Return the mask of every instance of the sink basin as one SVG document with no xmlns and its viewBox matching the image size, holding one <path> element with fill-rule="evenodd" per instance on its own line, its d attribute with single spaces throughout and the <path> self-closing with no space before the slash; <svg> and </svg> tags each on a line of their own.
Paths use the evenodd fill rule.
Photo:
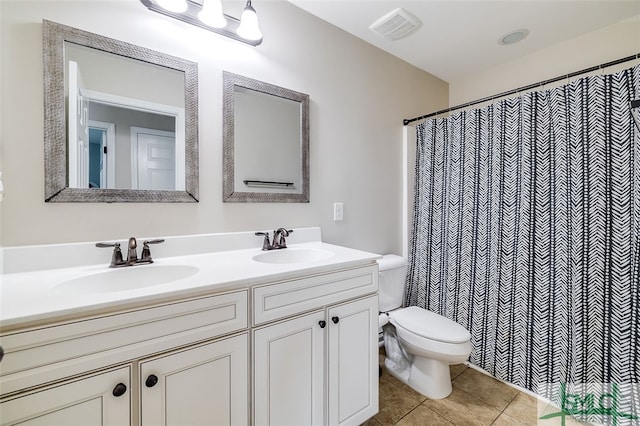
<svg viewBox="0 0 640 426">
<path fill-rule="evenodd" d="M 56 286 L 56 290 L 78 293 L 103 293 L 133 290 L 163 284 L 183 279 L 195 274 L 200 270 L 196 267 L 183 265 L 141 265 L 139 266 L 125 267 L 117 269 L 110 269 L 106 271 L 62 282 Z"/>
<path fill-rule="evenodd" d="M 254 256 L 253 260 L 261 263 L 282 264 L 304 263 L 325 260 L 326 260 L 334 256 L 333 252 L 323 249 L 301 248 L 288 248 L 264 252 Z"/>
</svg>

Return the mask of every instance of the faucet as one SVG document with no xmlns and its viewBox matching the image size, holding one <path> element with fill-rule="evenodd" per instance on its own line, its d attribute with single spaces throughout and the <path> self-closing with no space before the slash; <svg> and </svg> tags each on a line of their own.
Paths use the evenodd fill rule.
<svg viewBox="0 0 640 426">
<path fill-rule="evenodd" d="M 264 251 L 287 248 L 285 238 L 289 236 L 294 230 L 290 230 L 281 227 L 273 231 L 273 242 L 270 241 L 268 232 L 256 232 L 255 235 L 258 236 L 264 236 L 263 244 L 262 249 Z"/>
<path fill-rule="evenodd" d="M 131 237 L 128 241 L 128 249 L 127 260 L 125 261 L 122 254 L 120 242 L 112 243 L 99 242 L 94 245 L 99 248 L 114 247 L 111 263 L 110 263 L 109 267 L 114 268 L 118 267 L 131 266 L 153 263 L 149 247 L 150 244 L 156 244 L 163 243 L 165 239 L 145 240 L 143 243 L 143 248 L 140 259 L 138 259 L 137 252 L 137 241 L 135 237 Z"/>
<path fill-rule="evenodd" d="M 274 234 L 272 248 L 275 249 L 282 249 L 287 248 L 286 243 L 285 237 L 288 237 L 294 230 L 288 230 L 282 227 L 274 230 Z"/>
</svg>

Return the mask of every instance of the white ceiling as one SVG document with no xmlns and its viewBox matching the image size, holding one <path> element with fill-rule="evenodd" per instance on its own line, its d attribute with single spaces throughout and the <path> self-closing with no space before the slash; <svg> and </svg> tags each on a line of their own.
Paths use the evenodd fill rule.
<svg viewBox="0 0 640 426">
<path fill-rule="evenodd" d="M 640 0 L 593 0 L 539 0 L 535 1 L 515 0 L 490 1 L 482 0 L 288 0 L 293 4 L 389 53 L 406 61 L 448 82 L 461 80 L 473 73 L 485 70 L 541 49 L 640 14 Z M 369 26 L 381 17 L 399 7 L 404 8 L 419 18 L 423 24 L 416 32 L 403 39 L 392 42 L 369 30 Z M 498 44 L 498 39 L 506 33 L 524 28 L 531 32 L 526 39 L 513 45 L 505 46 Z"/>
</svg>

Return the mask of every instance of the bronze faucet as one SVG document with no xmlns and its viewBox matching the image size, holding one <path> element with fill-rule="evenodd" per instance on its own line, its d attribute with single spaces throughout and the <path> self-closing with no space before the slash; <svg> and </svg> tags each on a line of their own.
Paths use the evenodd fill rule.
<svg viewBox="0 0 640 426">
<path fill-rule="evenodd" d="M 103 248 L 110 247 L 114 247 L 112 258 L 110 265 L 111 268 L 130 266 L 153 263 L 149 247 L 149 244 L 156 244 L 163 243 L 165 239 L 145 240 L 143 243 L 143 248 L 140 259 L 138 259 L 137 252 L 137 242 L 135 237 L 130 237 L 128 243 L 128 253 L 126 262 L 124 259 L 120 248 L 121 244 L 117 242 L 115 243 L 108 243 L 100 242 L 96 243 L 96 247 Z"/>
<path fill-rule="evenodd" d="M 287 248 L 286 243 L 285 237 L 289 237 L 287 236 L 294 231 L 290 230 L 281 227 L 273 231 L 273 242 L 270 242 L 268 232 L 256 232 L 255 235 L 258 236 L 264 236 L 263 244 L 262 249 L 264 251 Z"/>
</svg>

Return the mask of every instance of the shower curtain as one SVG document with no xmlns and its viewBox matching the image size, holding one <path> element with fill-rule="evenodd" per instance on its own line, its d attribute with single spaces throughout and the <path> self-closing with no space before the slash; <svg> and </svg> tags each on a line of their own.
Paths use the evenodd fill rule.
<svg viewBox="0 0 640 426">
<path fill-rule="evenodd" d="M 443 315 L 466 327 L 472 335 L 470 362 L 499 378 L 536 392 L 538 384 L 552 382 L 640 383 L 640 131 L 634 127 L 629 102 L 640 97 L 640 66 L 613 74 L 586 77 L 558 88 L 528 93 L 477 109 L 427 121 L 417 126 L 417 155 L 414 218 L 405 304 L 420 306 Z"/>
</svg>

